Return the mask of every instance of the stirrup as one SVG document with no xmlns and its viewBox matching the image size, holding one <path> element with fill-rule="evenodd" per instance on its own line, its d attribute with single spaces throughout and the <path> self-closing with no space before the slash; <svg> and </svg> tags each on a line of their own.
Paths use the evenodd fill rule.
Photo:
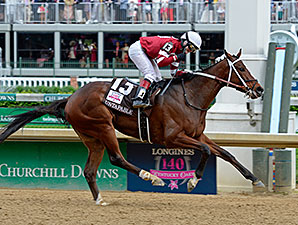
<svg viewBox="0 0 298 225">
<path fill-rule="evenodd" d="M 151 106 L 150 101 L 148 100 L 144 102 L 142 100 L 138 99 L 136 100 L 134 100 L 133 103 L 133 108 L 145 108 L 149 106 Z"/>
</svg>

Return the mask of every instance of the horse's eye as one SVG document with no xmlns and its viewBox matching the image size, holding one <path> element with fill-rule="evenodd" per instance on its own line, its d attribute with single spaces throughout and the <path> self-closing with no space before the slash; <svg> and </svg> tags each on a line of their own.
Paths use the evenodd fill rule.
<svg viewBox="0 0 298 225">
<path fill-rule="evenodd" d="M 245 70 L 245 69 L 241 67 L 238 69 L 242 72 L 246 71 Z"/>
</svg>

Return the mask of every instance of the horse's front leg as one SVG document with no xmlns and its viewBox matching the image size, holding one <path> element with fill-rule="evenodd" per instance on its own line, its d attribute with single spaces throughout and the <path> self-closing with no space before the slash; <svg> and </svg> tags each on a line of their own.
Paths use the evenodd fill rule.
<svg viewBox="0 0 298 225">
<path fill-rule="evenodd" d="M 216 144 L 206 136 L 203 133 L 200 138 L 201 141 L 205 143 L 209 146 L 212 153 L 217 156 L 232 164 L 245 178 L 251 180 L 253 185 L 257 187 L 263 188 L 265 187 L 261 180 L 260 180 L 246 168 L 231 154 L 226 150 L 222 148 Z"/>
<path fill-rule="evenodd" d="M 211 153 L 209 147 L 205 144 L 184 134 L 184 132 L 182 132 L 175 136 L 173 135 L 168 137 L 166 140 L 166 146 L 169 147 L 189 148 L 193 149 L 198 150 L 201 152 L 201 158 L 197 168 L 196 168 L 195 172 L 194 177 L 189 180 L 187 185 L 188 191 L 189 192 L 190 192 L 195 188 L 197 184 L 202 178 L 207 162 L 208 159 Z"/>
<path fill-rule="evenodd" d="M 101 138 L 101 140 L 103 140 L 108 152 L 110 161 L 112 165 L 114 165 L 124 169 L 134 174 L 135 174 L 141 178 L 146 181 L 151 181 L 152 185 L 157 186 L 164 186 L 165 184 L 163 180 L 154 175 L 147 171 L 141 169 L 132 164 L 125 160 L 120 150 L 117 138 L 115 132 L 115 130 L 111 127 L 107 127 Z"/>
</svg>

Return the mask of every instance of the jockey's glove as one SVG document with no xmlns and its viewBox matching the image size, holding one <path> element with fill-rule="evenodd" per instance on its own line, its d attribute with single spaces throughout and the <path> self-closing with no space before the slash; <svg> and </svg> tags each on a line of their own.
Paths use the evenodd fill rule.
<svg viewBox="0 0 298 225">
<path fill-rule="evenodd" d="M 183 76 L 181 75 L 188 73 L 180 70 L 177 70 L 176 74 L 175 75 L 176 78 Z"/>
<path fill-rule="evenodd" d="M 186 54 L 182 53 L 181 53 L 177 55 L 177 59 L 180 61 L 185 61 L 186 57 Z"/>
</svg>

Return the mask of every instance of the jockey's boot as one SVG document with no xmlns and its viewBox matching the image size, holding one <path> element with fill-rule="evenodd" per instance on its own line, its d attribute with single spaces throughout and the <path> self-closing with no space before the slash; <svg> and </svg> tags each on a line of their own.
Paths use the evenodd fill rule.
<svg viewBox="0 0 298 225">
<path fill-rule="evenodd" d="M 131 100 L 133 100 L 133 108 L 145 108 L 149 106 L 150 106 L 150 102 L 148 94 L 148 91 L 150 87 L 151 83 L 149 80 L 145 79 L 140 83 L 140 85 L 137 90 L 135 97 Z"/>
</svg>

